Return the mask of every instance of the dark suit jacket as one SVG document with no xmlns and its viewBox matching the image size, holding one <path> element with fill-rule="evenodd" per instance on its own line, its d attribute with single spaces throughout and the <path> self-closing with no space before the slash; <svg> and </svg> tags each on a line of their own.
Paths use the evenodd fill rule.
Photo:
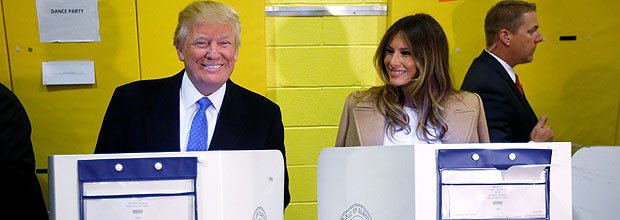
<svg viewBox="0 0 620 220">
<path fill-rule="evenodd" d="M 0 214 L 2 219 L 12 216 L 17 219 L 33 219 L 38 220 L 43 219 L 47 220 L 48 216 L 41 189 L 37 178 L 35 174 L 35 161 L 31 139 L 31 125 L 29 119 L 25 110 L 16 96 L 7 88 L 0 83 L 0 176 L 2 179 L 0 182 Z"/>
<path fill-rule="evenodd" d="M 139 81 L 118 87 L 114 92 L 103 121 L 96 146 L 95 153 L 163 152 L 172 152 L 180 150 L 179 127 L 179 93 L 184 71 L 171 77 L 160 79 Z M 239 86 L 228 79 L 223 101 L 210 145 L 208 150 L 252 150 L 275 149 L 280 151 L 285 158 L 284 133 L 280 109 L 276 104 L 264 97 Z M 288 189 L 288 176 L 285 165 L 285 192 L 284 205 L 287 206 L 290 200 L 290 195 Z"/>
<path fill-rule="evenodd" d="M 520 94 L 515 84 L 501 64 L 493 57 L 484 50 L 481 55 L 473 61 L 464 79 L 461 89 L 477 93 L 481 96 L 484 106 L 489 132 L 491 142 L 528 142 L 530 139 L 530 132 L 538 121 L 537 117 L 528 102 L 525 96 Z"/>
</svg>

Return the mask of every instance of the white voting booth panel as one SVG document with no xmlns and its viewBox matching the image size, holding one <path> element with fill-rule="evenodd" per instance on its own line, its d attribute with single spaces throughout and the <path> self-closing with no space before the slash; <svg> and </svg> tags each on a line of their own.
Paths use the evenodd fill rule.
<svg viewBox="0 0 620 220">
<path fill-rule="evenodd" d="M 608 219 L 620 219 L 620 146 L 598 146 L 596 147 L 588 147 L 578 150 L 572 157 L 573 208 L 573 215 L 575 220 Z"/>
<path fill-rule="evenodd" d="M 66 220 L 79 220 L 81 211 L 80 195 L 81 191 L 78 176 L 78 161 L 88 161 L 105 159 L 160 158 L 184 158 L 191 157 L 196 158 L 197 174 L 195 178 L 195 191 L 197 215 L 197 219 L 208 220 L 253 219 L 270 219 L 283 220 L 284 176 L 284 164 L 282 154 L 275 150 L 264 150 L 262 151 L 223 151 L 189 152 L 146 153 L 124 154 L 57 155 L 49 156 L 49 191 L 50 213 L 51 219 Z M 152 165 L 143 169 L 153 169 Z M 130 219 L 149 219 L 143 217 Z M 170 206 L 177 205 L 169 202 Z M 154 188 L 159 188 L 156 184 Z"/>
<path fill-rule="evenodd" d="M 572 220 L 571 171 L 571 143 L 556 142 L 558 143 L 520 143 L 486 144 L 426 144 L 411 146 L 377 147 L 360 147 L 326 148 L 320 153 L 317 170 L 317 178 L 318 220 L 338 219 L 343 220 L 393 219 L 412 219 L 431 220 L 440 219 L 439 176 L 437 159 L 439 150 L 450 149 L 551 149 L 551 165 L 549 171 L 548 213 L 551 220 Z"/>
<path fill-rule="evenodd" d="M 320 153 L 317 170 L 318 210 L 318 220 L 331 220 L 335 219 L 346 220 L 393 219 L 415 219 L 414 167 L 414 148 L 410 147 L 348 147 L 344 148 L 326 148 Z"/>
</svg>

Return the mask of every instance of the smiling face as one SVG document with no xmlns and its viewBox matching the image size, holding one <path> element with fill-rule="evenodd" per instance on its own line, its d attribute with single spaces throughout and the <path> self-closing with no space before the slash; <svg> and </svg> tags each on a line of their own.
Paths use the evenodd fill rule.
<svg viewBox="0 0 620 220">
<path fill-rule="evenodd" d="M 232 26 L 224 24 L 196 23 L 190 27 L 183 45 L 177 45 L 177 53 L 180 60 L 184 62 L 186 72 L 193 85 L 205 96 L 209 95 L 217 90 L 228 80 L 232 73 L 238 57 L 238 48 L 236 48 L 236 44 Z"/>
<path fill-rule="evenodd" d="M 522 18 L 524 22 L 519 28 L 516 34 L 512 33 L 511 36 L 512 40 L 510 45 L 511 51 L 510 53 L 513 57 L 514 63 L 510 65 L 513 66 L 519 64 L 528 63 L 532 61 L 535 50 L 538 43 L 542 41 L 542 36 L 538 29 L 539 25 L 535 11 L 531 11 L 523 14 Z"/>
<path fill-rule="evenodd" d="M 391 39 L 386 47 L 384 60 L 385 68 L 389 75 L 390 84 L 396 87 L 406 85 L 412 81 L 417 75 L 417 68 L 414 58 L 413 52 L 410 47 L 408 43 L 404 37 L 402 33 L 398 33 Z"/>
</svg>

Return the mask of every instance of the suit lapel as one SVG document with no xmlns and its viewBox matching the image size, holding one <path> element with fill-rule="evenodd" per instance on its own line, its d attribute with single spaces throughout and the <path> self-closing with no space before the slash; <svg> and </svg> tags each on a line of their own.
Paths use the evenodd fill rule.
<svg viewBox="0 0 620 220">
<path fill-rule="evenodd" d="M 385 132 L 385 118 L 377 108 L 372 103 L 368 102 L 361 102 L 356 105 L 353 112 L 355 120 L 357 127 L 357 134 L 360 140 L 360 146 L 376 146 L 383 145 L 383 141 Z"/>
<path fill-rule="evenodd" d="M 244 117 L 246 114 L 246 108 L 241 98 L 239 86 L 228 80 L 226 89 L 221 109 L 220 109 L 215 129 L 210 145 L 209 150 L 230 150 L 235 148 L 238 142 L 238 136 L 244 132 L 246 128 L 244 121 Z"/>
<path fill-rule="evenodd" d="M 516 96 L 522 96 L 520 92 L 518 90 L 515 83 L 513 81 L 510 77 L 506 70 L 504 68 L 499 61 L 498 61 L 493 57 L 485 51 L 484 50 L 482 55 L 480 56 L 484 58 L 485 63 L 486 63 L 493 68 L 498 75 L 508 84 L 511 90 L 514 94 Z"/>
<path fill-rule="evenodd" d="M 151 107 L 149 112 L 145 112 L 144 117 L 144 124 L 146 132 L 146 140 L 147 144 L 153 152 L 164 151 L 179 151 L 179 92 L 184 70 L 179 73 L 161 81 L 162 85 L 158 86 L 156 91 L 150 91 L 157 94 L 152 96 L 150 103 Z"/>
<path fill-rule="evenodd" d="M 495 71 L 508 85 L 514 96 L 518 97 L 519 100 L 524 108 L 528 110 L 530 115 L 531 114 L 535 116 L 533 117 L 536 117 L 532 109 L 524 95 L 521 95 L 521 94 L 516 86 L 516 85 L 510 77 L 509 75 L 502 65 L 493 57 L 485 51 L 484 50 L 481 56 L 482 57 L 483 57 L 485 62 L 491 66 Z"/>
</svg>

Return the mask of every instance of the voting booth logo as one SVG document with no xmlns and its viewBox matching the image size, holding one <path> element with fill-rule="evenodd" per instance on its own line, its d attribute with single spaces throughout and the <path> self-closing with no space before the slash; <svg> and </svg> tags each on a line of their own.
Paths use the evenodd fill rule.
<svg viewBox="0 0 620 220">
<path fill-rule="evenodd" d="M 341 220 L 372 220 L 372 219 L 368 211 L 363 205 L 359 204 L 355 204 L 351 206 L 345 211 L 344 211 L 340 219 Z"/>
<path fill-rule="evenodd" d="M 252 220 L 267 220 L 266 212 L 264 210 L 260 205 L 255 211 L 253 216 Z"/>
</svg>

